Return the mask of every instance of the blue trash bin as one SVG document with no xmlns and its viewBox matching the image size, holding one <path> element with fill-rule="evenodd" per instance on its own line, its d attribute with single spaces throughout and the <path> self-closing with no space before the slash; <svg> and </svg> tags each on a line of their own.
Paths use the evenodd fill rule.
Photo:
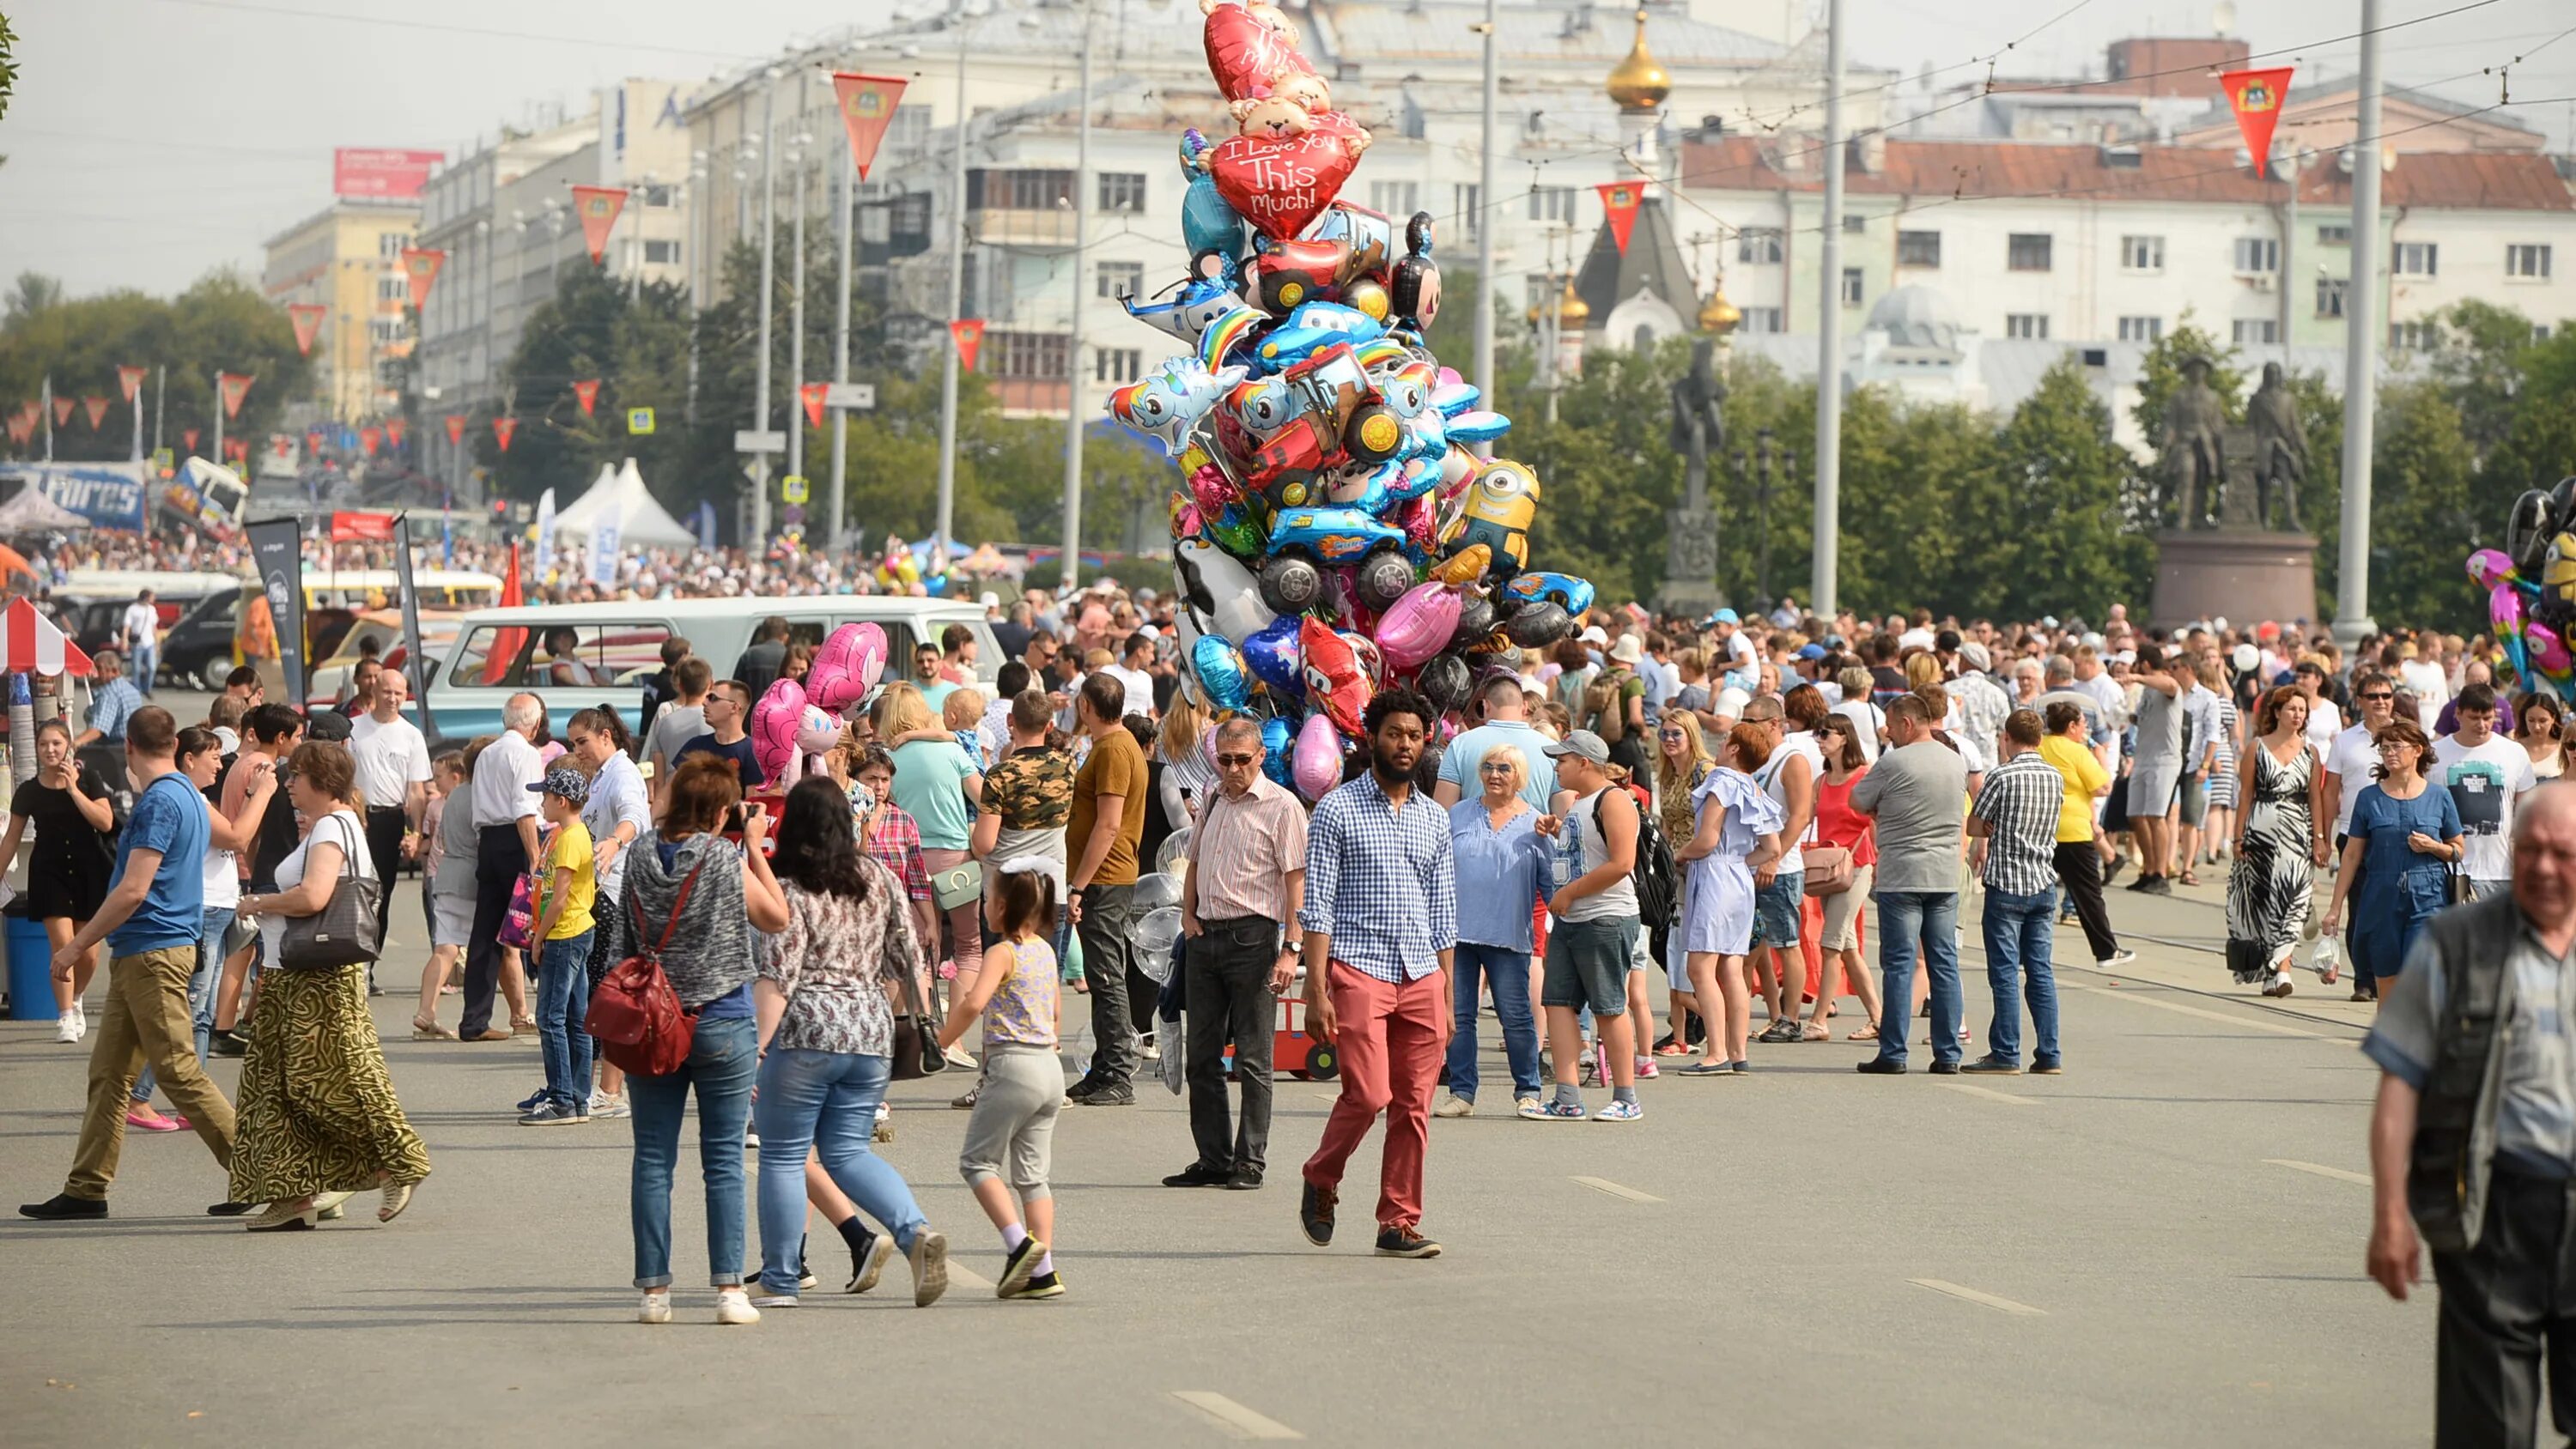
<svg viewBox="0 0 2576 1449">
<path fill-rule="evenodd" d="M 11 1020 L 55 1021 L 59 1016 L 51 979 L 52 947 L 42 923 L 13 912 L 5 916 Z"/>
</svg>

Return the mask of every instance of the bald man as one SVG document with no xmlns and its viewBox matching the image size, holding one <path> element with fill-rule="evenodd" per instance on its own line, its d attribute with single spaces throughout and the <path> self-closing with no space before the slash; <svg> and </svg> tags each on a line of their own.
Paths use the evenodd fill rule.
<svg viewBox="0 0 2576 1449">
<path fill-rule="evenodd" d="M 513 1031 L 490 1025 L 501 959 L 498 933 L 508 914 L 515 883 L 539 856 L 537 796 L 529 789 L 542 778 L 542 765 L 532 739 L 544 722 L 544 704 L 533 694 L 519 692 L 505 702 L 502 733 L 477 756 L 469 794 L 473 822 L 478 831 L 475 915 L 468 949 L 460 1039 L 469 1042 L 509 1041 Z"/>
</svg>

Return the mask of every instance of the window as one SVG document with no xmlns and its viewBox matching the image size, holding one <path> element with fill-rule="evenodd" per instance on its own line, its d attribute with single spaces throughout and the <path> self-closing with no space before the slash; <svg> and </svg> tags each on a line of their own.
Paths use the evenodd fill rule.
<svg viewBox="0 0 2576 1449">
<path fill-rule="evenodd" d="M 2342 318 L 2345 314 L 2345 301 L 2348 284 L 2347 279 L 2323 277 L 2316 280 L 2315 315 L 2320 318 Z"/>
<path fill-rule="evenodd" d="M 1578 191 L 1574 187 L 1535 187 L 1530 190 L 1528 200 L 1528 220 L 1543 222 L 1573 223 L 1575 217 Z"/>
<path fill-rule="evenodd" d="M 608 688 L 637 683 L 661 667 L 660 650 L 670 636 L 667 627 L 657 621 L 579 625 L 556 624 L 537 631 L 492 630 L 499 634 L 536 632 L 518 656 L 518 673 L 507 681 L 525 688 Z M 459 654 L 459 678 L 471 678 L 464 674 L 464 655 Z"/>
<path fill-rule="evenodd" d="M 1740 330 L 1747 333 L 1768 334 L 1777 334 L 1784 331 L 1783 309 L 1776 307 L 1749 307 L 1741 309 L 1741 321 Z"/>
<path fill-rule="evenodd" d="M 378 345 L 385 345 L 401 340 L 405 333 L 405 325 L 400 319 L 378 318 L 371 320 L 369 329 L 371 340 Z"/>
<path fill-rule="evenodd" d="M 2388 329 L 2388 346 L 2394 351 L 2431 351 L 2439 345 L 2439 330 L 2435 324 L 2424 321 L 2391 322 Z"/>
<path fill-rule="evenodd" d="M 459 687 L 511 687 L 519 677 L 517 666 L 531 641 L 524 627 L 484 627 L 468 630 L 448 666 L 445 676 Z"/>
<path fill-rule="evenodd" d="M 1130 214 L 1144 212 L 1146 201 L 1146 175 L 1139 173 L 1118 173 L 1104 172 L 1097 175 L 1096 203 L 1100 212 L 1112 214 Z"/>
<path fill-rule="evenodd" d="M 2153 316 L 2123 316 L 2117 319 L 2117 339 L 2126 342 L 2155 342 L 2162 337 L 2162 318 Z"/>
<path fill-rule="evenodd" d="M 1005 170 L 969 173 L 969 209 L 1048 210 L 1061 205 L 1069 207 L 1073 196 L 1074 173 L 1068 170 Z"/>
<path fill-rule="evenodd" d="M 648 239 L 643 243 L 644 262 L 649 265 L 678 265 L 681 258 L 681 243 L 676 240 L 658 240 Z"/>
<path fill-rule="evenodd" d="M 1475 239 L 1483 218 L 1480 186 L 1475 184 L 1454 185 L 1452 214 L 1462 236 L 1470 240 Z"/>
<path fill-rule="evenodd" d="M 2508 278 L 2531 280 L 2547 280 L 2551 275 L 2551 246 L 2544 244 L 2515 244 L 2507 246 L 2505 271 Z"/>
<path fill-rule="evenodd" d="M 2005 331 L 2008 338 L 2035 340 L 2045 340 L 2050 336 L 2049 319 L 2046 314 L 2008 314 L 2005 320 Z"/>
<path fill-rule="evenodd" d="M 2548 341 L 2552 334 L 2552 328 L 2547 324 L 2534 324 L 2532 331 L 2532 341 L 2536 344 Z"/>
<path fill-rule="evenodd" d="M 2010 234 L 2008 238 L 2008 270 L 2045 272 L 2052 270 L 2052 237 L 2047 234 Z"/>
<path fill-rule="evenodd" d="M 1842 270 L 1841 285 L 1841 297 L 1844 305 L 1855 306 L 1862 302 L 1864 291 L 1864 276 L 1861 268 L 1846 268 Z"/>
<path fill-rule="evenodd" d="M 984 355 L 992 359 L 987 370 L 997 377 L 1012 378 L 1062 379 L 1067 373 L 1067 336 L 1061 333 L 988 332 Z"/>
<path fill-rule="evenodd" d="M 2316 241 L 2321 245 L 2349 246 L 2351 241 L 2351 229 L 2349 224 L 2320 224 L 2316 231 Z"/>
<path fill-rule="evenodd" d="M 1142 354 L 1138 349 L 1100 348 L 1095 350 L 1095 382 L 1121 384 L 1134 382 L 1141 376 Z"/>
<path fill-rule="evenodd" d="M 378 255 L 380 259 L 393 260 L 398 259 L 401 253 L 412 246 L 413 239 L 410 234 L 400 233 L 381 234 L 378 240 Z"/>
<path fill-rule="evenodd" d="M 1101 261 L 1095 265 L 1095 296 L 1104 299 L 1141 296 L 1144 289 L 1144 268 L 1142 263 L 1131 261 Z"/>
<path fill-rule="evenodd" d="M 1915 231 L 1898 231 L 1897 240 L 1897 262 L 1899 266 L 1938 269 L 1941 264 L 1941 234 L 1937 231 Z"/>
<path fill-rule="evenodd" d="M 2239 274 L 2269 274 L 2279 269 L 2279 244 L 2276 238 L 2242 237 L 2234 242 L 2234 271 Z"/>
<path fill-rule="evenodd" d="M 1748 227 L 1738 230 L 1737 262 L 1752 264 L 1780 264 L 1784 259 L 1784 237 L 1780 228 L 1762 227 Z"/>
<path fill-rule="evenodd" d="M 1526 310 L 1536 312 L 1546 311 L 1551 298 L 1556 295 L 1555 279 L 1545 274 L 1528 274 L 1524 276 Z"/>
<path fill-rule="evenodd" d="M 2164 266 L 2164 237 L 2131 235 L 2121 238 L 2121 265 L 2124 270 L 2139 272 L 2159 272 Z"/>
<path fill-rule="evenodd" d="M 2397 275 L 2432 277 L 2438 275 L 2438 244 L 2422 242 L 2405 242 L 2395 244 L 2392 251 L 2392 271 Z"/>
<path fill-rule="evenodd" d="M 1370 208 L 1393 218 L 1401 219 L 1408 218 L 1419 209 L 1419 185 L 1411 181 L 1373 181 L 1370 186 Z"/>
<path fill-rule="evenodd" d="M 2231 325 L 2231 342 L 2238 345 L 2259 344 L 2267 345 L 2277 344 L 2280 338 L 2277 319 L 2235 319 Z"/>
<path fill-rule="evenodd" d="M 399 274 L 379 276 L 376 287 L 376 297 L 379 302 L 403 302 L 408 300 L 407 278 Z"/>
<path fill-rule="evenodd" d="M 658 209 L 669 208 L 675 204 L 676 187 L 666 184 L 649 184 L 634 188 L 636 202 L 645 207 Z"/>
<path fill-rule="evenodd" d="M 1841 219 L 1841 230 L 1847 234 L 1860 234 L 1866 230 L 1867 216 L 1846 212 Z"/>
</svg>

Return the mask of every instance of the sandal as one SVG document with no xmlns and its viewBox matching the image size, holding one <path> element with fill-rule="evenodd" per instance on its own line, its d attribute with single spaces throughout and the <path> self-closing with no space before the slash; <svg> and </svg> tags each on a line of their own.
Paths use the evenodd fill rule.
<svg viewBox="0 0 2576 1449">
<path fill-rule="evenodd" d="M 456 1033 L 439 1025 L 435 1021 L 426 1022 L 416 1019 L 412 1024 L 412 1039 L 416 1041 L 428 1041 L 437 1040 L 454 1041 L 458 1039 Z"/>
<path fill-rule="evenodd" d="M 388 1181 L 381 1187 L 382 1201 L 378 1215 L 380 1223 L 390 1223 L 406 1209 L 417 1183 Z"/>
<path fill-rule="evenodd" d="M 1863 1027 L 1849 1034 L 1844 1040 L 1853 1041 L 1876 1040 L 1880 1034 L 1878 1022 L 1873 1018 L 1866 1022 Z"/>
<path fill-rule="evenodd" d="M 313 1229 L 317 1225 L 318 1211 L 313 1199 L 271 1201 L 264 1211 L 246 1221 L 243 1226 L 247 1231 L 260 1232 Z"/>
<path fill-rule="evenodd" d="M 524 1033 L 533 1033 L 539 1030 L 539 1023 L 534 1017 L 518 1017 L 514 1016 L 511 1021 L 511 1029 L 514 1035 Z"/>
<path fill-rule="evenodd" d="M 1817 1042 L 1828 1041 L 1832 1038 L 1830 1030 L 1820 1022 L 1810 1021 L 1806 1025 L 1797 1039 L 1802 1042 Z"/>
<path fill-rule="evenodd" d="M 2185 868 L 2174 879 L 2176 884 L 2188 887 L 2196 887 L 2202 883 L 2191 869 Z"/>
<path fill-rule="evenodd" d="M 1654 1055 L 1661 1057 L 1694 1055 L 1694 1049 L 1680 1042 L 1668 1040 L 1654 1049 Z"/>
</svg>

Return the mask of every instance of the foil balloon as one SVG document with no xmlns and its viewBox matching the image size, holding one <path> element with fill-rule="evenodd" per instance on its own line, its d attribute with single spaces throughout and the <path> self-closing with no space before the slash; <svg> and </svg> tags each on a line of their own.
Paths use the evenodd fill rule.
<svg viewBox="0 0 2576 1449">
<path fill-rule="evenodd" d="M 1240 100 L 1301 75 L 1314 76 L 1314 67 L 1299 51 L 1287 20 L 1266 0 L 1202 0 L 1204 49 L 1211 74 L 1227 101 Z"/>
<path fill-rule="evenodd" d="M 1311 617 L 1300 621 L 1299 643 L 1303 659 L 1303 676 L 1310 705 L 1329 717 L 1334 727 L 1357 737 L 1364 728 L 1362 714 L 1371 692 L 1359 657 L 1343 636 Z"/>
<path fill-rule="evenodd" d="M 863 700 L 877 685 L 888 658 L 889 646 L 882 626 L 872 622 L 853 622 L 842 625 L 826 638 L 810 663 L 804 687 L 807 699 L 830 714 L 841 714 Z"/>
<path fill-rule="evenodd" d="M 1478 592 L 1469 592 L 1462 595 L 1456 624 L 1445 648 L 1462 650 L 1487 639 L 1493 633 L 1496 623 L 1495 606 L 1489 598 Z"/>
<path fill-rule="evenodd" d="M 1208 699 L 1199 681 L 1194 664 L 1197 641 L 1210 636 L 1201 628 L 1195 611 L 1184 603 L 1174 611 L 1174 628 L 1178 657 L 1190 665 L 1180 670 L 1179 683 L 1184 693 L 1198 706 L 1207 707 Z M 1212 739 L 1214 731 L 1207 732 Z"/>
<path fill-rule="evenodd" d="M 2491 589 L 2518 578 L 2518 571 L 2513 561 L 2505 552 L 2494 549 L 2480 549 L 2471 554 L 2466 563 L 2467 573 L 2480 588 Z"/>
<path fill-rule="evenodd" d="M 2576 674 L 2576 658 L 2571 658 L 2570 652 L 2559 631 L 2544 623 L 2535 620 L 2525 624 L 2524 639 L 2532 665 L 2542 676 L 2565 686 Z"/>
<path fill-rule="evenodd" d="M 1264 562 L 1259 576 L 1258 591 L 1260 602 L 1275 615 L 1293 615 L 1317 606 L 1326 598 L 1326 581 L 1323 572 L 1310 560 L 1300 555 L 1281 554 Z"/>
<path fill-rule="evenodd" d="M 1388 664 L 1400 672 L 1414 669 L 1447 646 L 1458 628 L 1462 597 L 1453 589 L 1437 583 L 1425 583 L 1408 590 L 1387 609 L 1378 626 L 1377 640 Z"/>
<path fill-rule="evenodd" d="M 1416 577 L 1413 566 L 1400 551 L 1386 550 L 1370 554 L 1354 571 L 1354 585 L 1359 601 L 1371 611 L 1381 613 L 1389 609 L 1415 585 Z"/>
<path fill-rule="evenodd" d="M 1575 631 L 1574 619 L 1560 606 L 1550 601 L 1521 607 L 1503 626 L 1503 632 L 1511 643 L 1522 648 L 1541 648 L 1571 636 Z"/>
<path fill-rule="evenodd" d="M 1372 694 L 1385 684 L 1386 668 L 1382 652 L 1373 638 L 1364 630 L 1341 630 L 1339 635 L 1352 649 L 1361 669 L 1363 677 Z"/>
<path fill-rule="evenodd" d="M 1165 360 L 1155 372 L 1111 392 L 1108 404 L 1112 417 L 1136 432 L 1159 442 L 1167 457 L 1178 458 L 1189 448 L 1189 434 L 1203 415 L 1249 375 L 1239 366 L 1211 369 L 1194 354 L 1179 354 Z"/>
<path fill-rule="evenodd" d="M 2508 578 L 2494 584 L 2489 591 L 2490 620 L 2497 638 L 2501 640 L 2518 677 L 2526 677 L 2530 674 L 2527 647 L 2523 636 L 2527 621 L 2524 601 L 2518 585 Z M 2473 558 L 2471 564 L 2473 575 L 2477 570 L 2477 560 Z"/>
<path fill-rule="evenodd" d="M 803 723 L 808 700 L 804 687 L 795 680 L 782 677 L 774 682 L 752 711 L 750 733 L 757 761 L 766 777 L 780 778 L 786 775 L 796 755 L 797 734 Z"/>
<path fill-rule="evenodd" d="M 1273 716 L 1262 721 L 1262 736 L 1264 751 L 1263 770 L 1268 778 L 1282 787 L 1293 788 L 1294 780 L 1290 755 L 1293 739 L 1292 729 L 1287 720 Z"/>
<path fill-rule="evenodd" d="M 1202 636 L 1193 644 L 1189 658 L 1192 672 L 1201 686 L 1209 703 L 1220 709 L 1241 710 L 1247 703 L 1252 682 L 1243 655 L 1232 643 L 1218 636 Z"/>
<path fill-rule="evenodd" d="M 1445 714 L 1465 708 L 1472 685 L 1473 675 L 1467 663 L 1456 653 L 1442 653 L 1423 663 L 1416 675 L 1416 688 L 1433 706 Z"/>
<path fill-rule="evenodd" d="M 1215 622 L 1217 632 L 1239 643 L 1271 622 L 1277 614 L 1265 604 L 1251 574 L 1242 563 L 1212 544 L 1200 539 L 1183 539 L 1175 543 L 1175 565 L 1182 597 Z"/>
<path fill-rule="evenodd" d="M 1340 738 L 1328 717 L 1321 712 L 1309 716 L 1298 732 L 1292 751 L 1291 770 L 1295 788 L 1310 802 L 1318 800 L 1339 782 L 1342 754 Z"/>
<path fill-rule="evenodd" d="M 1334 199 L 1368 144 L 1366 131 L 1336 112 L 1313 116 L 1308 129 L 1289 135 L 1243 134 L 1221 141 L 1207 154 L 1206 163 L 1220 196 L 1262 235 L 1283 242 L 1294 238 Z"/>
<path fill-rule="evenodd" d="M 1297 615 L 1281 616 L 1241 641 L 1242 655 L 1253 676 L 1276 697 L 1285 701 L 1295 701 L 1303 696 L 1302 655 L 1300 641 L 1302 621 Z"/>
</svg>

